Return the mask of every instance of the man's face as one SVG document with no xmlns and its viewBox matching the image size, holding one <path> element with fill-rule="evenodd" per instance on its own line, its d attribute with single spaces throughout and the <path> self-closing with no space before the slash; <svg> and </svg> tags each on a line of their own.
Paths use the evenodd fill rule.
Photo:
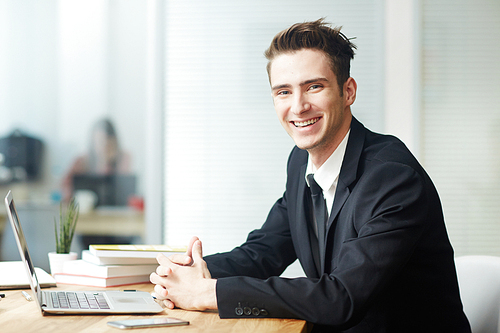
<svg viewBox="0 0 500 333">
<path fill-rule="evenodd" d="M 322 51 L 311 49 L 303 49 L 298 51 L 279 55 L 272 61 L 270 71 L 270 79 L 274 104 L 280 122 L 299 148 L 308 150 L 312 157 L 326 154 L 326 159 L 336 149 L 349 129 L 351 117 L 350 106 L 354 101 L 356 92 L 356 84 L 352 77 L 339 89 L 336 76 L 331 69 L 329 62 Z M 341 88 L 343 89 L 343 96 L 341 96 Z"/>
</svg>

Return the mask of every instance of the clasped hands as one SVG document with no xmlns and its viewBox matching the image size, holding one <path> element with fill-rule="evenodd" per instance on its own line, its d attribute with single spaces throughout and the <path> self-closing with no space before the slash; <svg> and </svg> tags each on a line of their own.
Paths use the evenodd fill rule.
<svg viewBox="0 0 500 333">
<path fill-rule="evenodd" d="M 172 309 L 176 307 L 182 308 L 188 310 L 200 310 L 217 309 L 217 302 L 215 289 L 216 283 L 216 279 L 211 279 L 211 275 L 203 258 L 201 241 L 197 237 L 193 237 L 190 241 L 185 255 L 177 254 L 167 257 L 162 254 L 157 255 L 157 260 L 159 265 L 155 272 L 150 275 L 150 281 L 155 285 L 154 290 L 158 299 L 162 301 L 166 307 Z"/>
</svg>

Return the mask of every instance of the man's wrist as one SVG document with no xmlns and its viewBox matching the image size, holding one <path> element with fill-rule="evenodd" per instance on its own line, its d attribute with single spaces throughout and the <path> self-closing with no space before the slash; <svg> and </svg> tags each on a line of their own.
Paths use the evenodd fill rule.
<svg viewBox="0 0 500 333">
<path fill-rule="evenodd" d="M 218 310 L 217 302 L 216 289 L 216 285 L 217 279 L 203 279 L 199 285 L 199 289 L 193 291 L 196 295 L 193 301 L 192 307 L 188 307 L 188 308 L 202 311 L 207 310 Z"/>
<path fill-rule="evenodd" d="M 208 303 L 207 305 L 207 309 L 213 310 L 217 310 L 218 308 L 217 301 L 216 286 L 217 280 L 215 279 L 207 279 L 208 283 L 208 287 L 210 291 L 207 299 Z"/>
</svg>

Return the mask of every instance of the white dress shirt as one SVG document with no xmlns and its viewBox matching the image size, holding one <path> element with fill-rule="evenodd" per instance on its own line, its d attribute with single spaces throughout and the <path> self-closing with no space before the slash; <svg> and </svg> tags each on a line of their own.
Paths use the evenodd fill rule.
<svg viewBox="0 0 500 333">
<path fill-rule="evenodd" d="M 325 199 L 328 213 L 330 215 L 333 205 L 334 198 L 340 172 L 346 149 L 348 139 L 349 137 L 350 129 L 343 140 L 332 154 L 323 164 L 319 169 L 316 169 L 309 156 L 307 167 L 305 175 L 307 185 L 310 186 L 306 176 L 313 173 L 315 181 L 316 181 L 323 191 L 323 195 Z"/>
</svg>

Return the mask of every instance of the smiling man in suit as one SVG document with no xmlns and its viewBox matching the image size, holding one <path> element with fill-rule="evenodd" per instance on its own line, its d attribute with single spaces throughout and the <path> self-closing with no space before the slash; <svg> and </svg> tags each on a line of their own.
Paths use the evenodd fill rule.
<svg viewBox="0 0 500 333">
<path fill-rule="evenodd" d="M 463 311 L 459 293 L 452 248 L 447 235 L 440 201 L 436 190 L 427 174 L 401 141 L 394 137 L 371 132 L 352 116 L 351 107 L 356 98 L 357 84 L 349 73 L 355 47 L 340 31 L 319 20 L 294 25 L 276 35 L 267 51 L 269 79 L 275 108 L 280 122 L 296 144 L 289 157 L 285 194 L 274 204 L 263 227 L 250 233 L 245 243 L 229 252 L 202 257 L 201 241 L 195 237 L 190 241 L 187 256 L 158 257 L 160 266 L 151 277 L 156 292 L 169 308 L 176 306 L 187 309 L 218 309 L 221 318 L 254 318 L 267 317 L 304 319 L 314 324 L 313 331 L 321 332 L 470 332 L 469 323 Z M 298 258 L 307 277 L 290 279 L 280 277 L 281 272 Z"/>
</svg>

